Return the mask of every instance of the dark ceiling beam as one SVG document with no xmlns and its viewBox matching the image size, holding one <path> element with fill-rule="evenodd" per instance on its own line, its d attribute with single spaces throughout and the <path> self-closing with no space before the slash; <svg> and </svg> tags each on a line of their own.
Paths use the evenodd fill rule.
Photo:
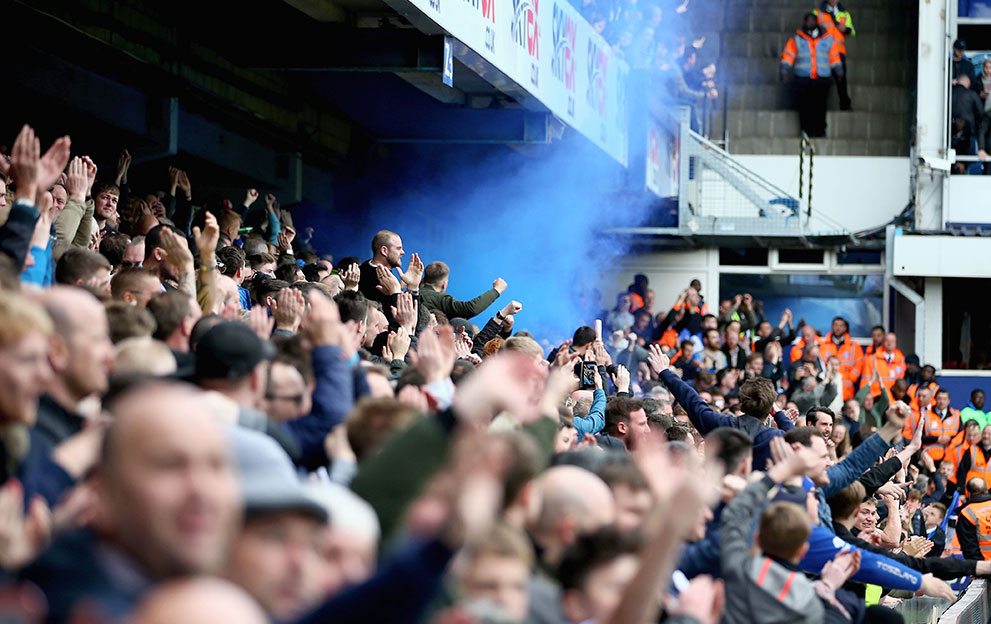
<svg viewBox="0 0 991 624">
<path fill-rule="evenodd" d="M 260 45 L 254 41 L 233 52 L 242 66 L 253 69 L 288 71 L 346 72 L 388 72 L 393 73 L 416 72 L 441 72 L 443 60 L 443 37 L 426 35 L 412 29 L 350 29 L 322 23 L 319 28 L 306 33 L 304 38 L 296 38 L 293 42 L 269 40 Z"/>
<path fill-rule="evenodd" d="M 379 143 L 428 143 L 517 145 L 524 144 L 550 144 L 549 115 L 518 109 L 451 109 L 443 119 L 434 117 L 422 118 L 402 129 L 386 133 L 376 138 Z"/>
</svg>

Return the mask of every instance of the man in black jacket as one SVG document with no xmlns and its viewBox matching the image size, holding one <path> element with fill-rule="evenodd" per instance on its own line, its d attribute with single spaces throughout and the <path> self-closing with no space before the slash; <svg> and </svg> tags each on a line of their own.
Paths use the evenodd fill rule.
<svg viewBox="0 0 991 624">
<path fill-rule="evenodd" d="M 977 137 L 979 123 L 984 113 L 984 108 L 979 96 L 970 88 L 972 78 L 962 73 L 957 79 L 957 83 L 953 86 L 952 95 L 952 117 L 963 119 L 966 124 L 966 129 L 970 137 Z"/>
<path fill-rule="evenodd" d="M 967 503 L 959 508 L 956 531 L 963 556 L 968 559 L 984 559 L 988 557 L 982 552 L 981 537 L 979 533 L 979 526 L 983 517 L 988 515 L 986 502 L 991 501 L 991 494 L 984 479 L 974 478 L 967 482 L 966 488 L 968 495 Z"/>
<path fill-rule="evenodd" d="M 45 294 L 42 302 L 53 321 L 54 331 L 49 360 L 55 375 L 39 405 L 37 432 L 53 446 L 82 430 L 84 419 L 78 412 L 78 406 L 86 397 L 103 394 L 107 390 L 109 372 L 114 360 L 114 347 L 111 343 L 107 318 L 103 305 L 92 295 L 80 289 L 64 287 L 58 287 Z"/>
<path fill-rule="evenodd" d="M 964 576 L 986 576 L 991 574 L 991 561 L 980 561 L 961 559 L 929 557 L 919 558 L 881 548 L 855 536 L 851 531 L 857 520 L 857 509 L 865 497 L 865 489 L 861 481 L 855 481 L 828 500 L 832 513 L 834 531 L 839 538 L 859 548 L 889 557 L 910 568 L 926 574 L 930 573 L 940 579 L 952 579 Z"/>
<path fill-rule="evenodd" d="M 390 296 L 393 291 L 398 292 L 399 284 L 405 285 L 410 293 L 414 294 L 418 291 L 424 267 L 417 254 L 413 254 L 407 272 L 402 272 L 402 258 L 405 253 L 401 237 L 393 231 L 381 230 L 374 235 L 371 246 L 373 254 L 372 258 L 360 265 L 360 278 L 358 289 L 369 300 L 377 301 L 384 306 L 390 305 Z M 381 281 L 383 278 L 396 283 L 386 287 Z M 384 275 L 380 278 L 378 268 L 383 268 L 388 275 Z M 393 269 L 398 269 L 399 281 L 393 274 Z"/>
</svg>

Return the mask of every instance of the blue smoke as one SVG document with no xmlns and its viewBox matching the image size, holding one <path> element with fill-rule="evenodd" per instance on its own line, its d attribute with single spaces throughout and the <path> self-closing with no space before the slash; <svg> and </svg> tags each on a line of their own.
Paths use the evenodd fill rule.
<svg viewBox="0 0 991 624">
<path fill-rule="evenodd" d="M 645 193 L 624 191 L 626 171 L 583 137 L 568 129 L 564 139 L 551 145 L 532 146 L 523 153 L 500 146 L 406 146 L 392 150 L 386 162 L 375 164 L 374 173 L 337 186 L 334 215 L 311 213 L 298 222 L 316 228 L 313 243 L 318 252 L 332 253 L 336 259 L 351 255 L 368 259 L 371 238 L 378 229 L 394 230 L 402 236 L 407 256 L 417 251 L 425 264 L 441 259 L 452 268 L 448 292 L 459 299 L 470 299 L 492 287 L 492 281 L 501 276 L 510 287 L 476 322 L 479 326 L 511 299 L 524 304 L 514 329 L 530 331 L 545 347 L 569 337 L 579 325 L 591 323 L 599 310 L 598 296 L 593 293 L 616 258 L 629 252 L 629 244 L 605 233 L 610 228 L 641 224 L 651 203 Z"/>
</svg>

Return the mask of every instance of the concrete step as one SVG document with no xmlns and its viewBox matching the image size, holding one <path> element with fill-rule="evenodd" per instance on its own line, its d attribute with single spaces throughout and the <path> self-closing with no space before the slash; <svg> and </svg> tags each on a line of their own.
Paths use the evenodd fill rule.
<svg viewBox="0 0 991 624">
<path fill-rule="evenodd" d="M 795 31 L 785 32 L 764 32 L 724 33 L 718 46 L 723 57 L 734 58 L 768 58 L 779 59 L 786 43 Z M 904 63 L 911 51 L 906 37 L 901 33 L 884 33 L 862 37 L 850 38 L 847 43 L 847 54 L 848 62 L 860 60 L 883 60 L 898 61 Z M 707 38 L 704 49 L 709 47 L 711 39 Z"/>
<path fill-rule="evenodd" d="M 907 140 L 873 140 L 869 141 L 860 139 L 830 139 L 812 139 L 816 149 L 816 156 L 906 156 L 908 152 Z M 770 138 L 747 137 L 730 140 L 729 151 L 733 154 L 759 154 L 794 155 L 797 159 L 799 151 L 799 142 L 797 138 Z"/>
<path fill-rule="evenodd" d="M 727 109 L 736 111 L 762 109 L 790 109 L 795 107 L 792 87 L 788 85 L 731 85 L 722 93 L 727 99 Z M 908 113 L 911 105 L 907 87 L 869 85 L 850 83 L 848 89 L 856 110 L 863 112 Z M 838 91 L 834 87 L 830 92 L 830 109 L 839 109 Z"/>
<path fill-rule="evenodd" d="M 780 63 L 779 58 L 746 58 L 725 56 L 717 61 L 717 73 L 722 81 L 731 85 L 779 85 Z M 848 83 L 852 85 L 869 85 L 900 86 L 906 89 L 910 86 L 910 68 L 904 60 L 893 59 L 889 60 L 865 59 L 858 59 L 851 57 L 848 61 Z M 907 90 L 904 96 L 908 100 Z"/>
<path fill-rule="evenodd" d="M 834 111 L 827 112 L 827 138 L 839 140 L 864 140 L 868 141 L 903 140 L 907 135 L 909 120 L 908 114 L 884 113 L 868 113 L 861 111 Z M 800 135 L 798 112 L 794 110 L 749 110 L 745 111 L 729 111 L 726 118 L 726 123 L 731 141 L 747 138 L 797 140 Z M 723 135 L 723 115 L 715 114 L 712 119 L 712 135 L 718 137 Z"/>
</svg>

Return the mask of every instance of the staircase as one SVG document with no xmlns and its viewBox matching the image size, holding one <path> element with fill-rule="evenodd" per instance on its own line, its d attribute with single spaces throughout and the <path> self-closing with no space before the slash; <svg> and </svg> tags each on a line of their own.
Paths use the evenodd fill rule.
<svg viewBox="0 0 991 624">
<path fill-rule="evenodd" d="M 728 150 L 734 154 L 799 154 L 799 123 L 791 86 L 779 84 L 779 58 L 786 40 L 800 26 L 803 14 L 815 7 L 815 0 L 721 0 L 723 11 L 718 20 L 709 22 L 709 28 L 719 28 L 718 46 L 711 46 L 707 41 L 698 60 L 703 63 L 715 61 L 722 81 L 727 110 Z M 843 5 L 851 12 L 857 35 L 847 39 L 848 86 L 853 106 L 852 111 L 840 111 L 835 85 L 831 88 L 826 137 L 814 140 L 817 155 L 907 156 L 908 149 L 917 37 L 914 32 L 913 6 L 903 0 L 851 0 Z M 710 136 L 717 141 L 723 137 L 724 125 L 720 101 L 712 115 Z"/>
</svg>

